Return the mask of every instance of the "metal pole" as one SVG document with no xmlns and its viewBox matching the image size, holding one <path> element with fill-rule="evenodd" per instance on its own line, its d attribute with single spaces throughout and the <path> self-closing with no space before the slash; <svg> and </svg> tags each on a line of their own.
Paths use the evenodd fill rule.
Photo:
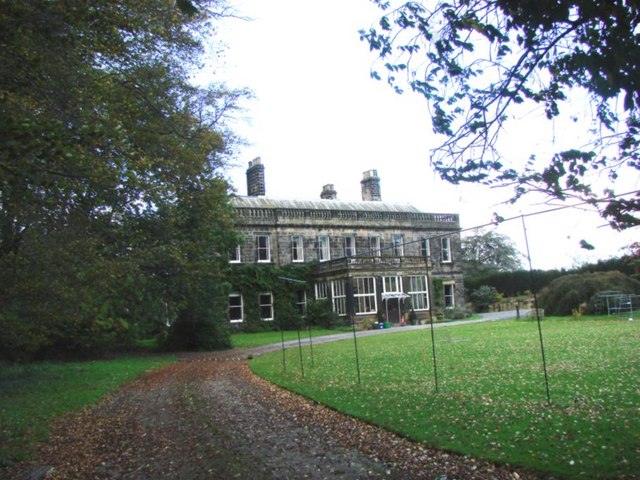
<svg viewBox="0 0 640 480">
<path fill-rule="evenodd" d="M 304 370 L 303 361 L 302 348 L 301 341 L 300 328 L 298 328 L 297 330 L 299 349 L 299 351 L 300 365 L 302 377 L 304 377 Z"/>
<path fill-rule="evenodd" d="M 429 305 L 429 315 L 431 336 L 432 356 L 434 378 L 435 388 L 435 392 L 438 393 L 439 392 L 439 388 L 437 370 L 436 351 L 434 330 L 433 321 L 433 305 L 431 291 L 432 290 L 431 285 L 429 271 L 429 260 L 427 256 L 425 256 L 425 261 L 427 284 L 427 289 Z"/>
<path fill-rule="evenodd" d="M 284 332 L 280 326 L 281 336 L 281 343 L 282 347 L 281 349 L 282 353 L 282 357 L 283 373 L 287 374 L 286 373 L 286 364 L 285 355 L 284 336 Z"/>
<path fill-rule="evenodd" d="M 311 330 L 311 326 L 309 323 L 308 327 L 309 341 L 311 357 L 311 366 L 314 367 L 314 360 L 313 347 Z"/>
<path fill-rule="evenodd" d="M 538 304 L 537 295 L 535 286 L 531 259 L 528 239 L 524 216 L 522 214 L 521 218 L 522 222 L 528 261 L 529 265 L 530 278 L 531 286 L 534 298 L 534 306 L 538 328 L 539 337 L 544 374 L 546 394 L 548 405 L 551 405 L 551 401 L 549 384 L 545 352 L 540 318 Z"/>
<path fill-rule="evenodd" d="M 359 363 L 359 359 L 357 342 L 357 338 L 355 324 L 352 317 L 352 328 L 354 341 L 355 355 L 356 363 L 357 375 L 358 385 L 362 384 L 361 383 L 360 367 Z"/>
</svg>

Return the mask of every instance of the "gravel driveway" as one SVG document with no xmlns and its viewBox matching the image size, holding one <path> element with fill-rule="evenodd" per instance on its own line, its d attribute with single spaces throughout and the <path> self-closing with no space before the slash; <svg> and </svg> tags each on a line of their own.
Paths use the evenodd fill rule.
<svg viewBox="0 0 640 480">
<path fill-rule="evenodd" d="M 251 373 L 246 362 L 247 355 L 274 348 L 256 349 L 186 355 L 178 363 L 147 374 L 124 386 L 98 404 L 62 418 L 55 424 L 50 439 L 40 447 L 35 462 L 17 466 L 7 473 L 9 479 L 182 479 L 415 479 L 535 479 L 535 475 L 523 471 L 433 449 L 411 442 L 378 428 L 358 421 L 265 382 Z"/>
</svg>

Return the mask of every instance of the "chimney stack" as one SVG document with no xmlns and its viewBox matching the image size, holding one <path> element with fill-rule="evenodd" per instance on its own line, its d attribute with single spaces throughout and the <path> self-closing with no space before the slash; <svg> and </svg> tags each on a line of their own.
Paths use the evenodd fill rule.
<svg viewBox="0 0 640 480">
<path fill-rule="evenodd" d="M 261 157 L 257 157 L 252 161 L 250 161 L 246 172 L 247 180 L 247 196 L 262 196 L 266 195 L 265 184 L 264 166 L 261 162 Z"/>
<path fill-rule="evenodd" d="M 377 171 L 375 170 L 371 170 L 363 172 L 363 180 L 362 178 L 361 183 L 362 201 L 381 201 L 380 184 L 380 180 L 377 175 Z"/>
<path fill-rule="evenodd" d="M 333 184 L 328 184 L 323 186 L 323 189 L 320 195 L 321 199 L 328 199 L 333 200 L 337 199 L 337 193 L 335 189 Z"/>
</svg>

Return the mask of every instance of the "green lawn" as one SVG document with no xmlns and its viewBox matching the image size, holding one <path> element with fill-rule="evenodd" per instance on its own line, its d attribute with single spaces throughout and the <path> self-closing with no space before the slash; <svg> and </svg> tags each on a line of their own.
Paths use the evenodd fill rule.
<svg viewBox="0 0 640 480">
<path fill-rule="evenodd" d="M 129 357 L 115 360 L 103 361 L 57 363 L 47 362 L 22 365 L 12 365 L 0 364 L 0 467 L 27 458 L 34 444 L 47 438 L 50 423 L 57 415 L 77 410 L 100 399 L 118 386 L 149 370 L 175 361 L 174 356 L 160 356 L 158 357 Z"/>
<path fill-rule="evenodd" d="M 233 348 L 243 348 L 280 343 L 284 333 L 284 341 L 292 341 L 298 339 L 298 330 L 288 330 L 281 333 L 280 331 L 269 331 L 253 333 L 236 333 L 231 335 L 231 339 Z M 339 327 L 331 330 L 327 329 L 311 328 L 311 337 L 337 334 L 352 331 L 352 327 Z M 301 339 L 308 339 L 309 335 L 309 330 L 303 329 L 299 331 Z"/>
<path fill-rule="evenodd" d="M 545 319 L 542 326 L 548 370 L 551 407 L 547 401 L 537 324 L 529 321 L 506 321 L 435 329 L 436 354 L 439 390 L 436 394 L 429 330 L 396 333 L 357 339 L 361 380 L 358 384 L 353 340 L 313 346 L 314 368 L 307 349 L 303 350 L 304 378 L 300 373 L 298 348 L 287 350 L 287 374 L 283 373 L 281 351 L 252 359 L 251 368 L 258 374 L 276 383 L 342 411 L 431 445 L 500 462 L 526 466 L 558 477 L 575 478 L 637 478 L 640 467 L 640 321 L 585 318 L 581 320 L 565 319 Z"/>
</svg>

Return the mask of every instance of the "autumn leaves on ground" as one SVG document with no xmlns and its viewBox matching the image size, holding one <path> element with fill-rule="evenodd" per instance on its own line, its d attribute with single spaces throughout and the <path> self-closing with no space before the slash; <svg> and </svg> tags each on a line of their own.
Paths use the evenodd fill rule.
<svg viewBox="0 0 640 480">
<path fill-rule="evenodd" d="M 247 351 L 232 353 L 194 355 L 175 364 L 147 374 L 121 388 L 96 406 L 63 417 L 55 422 L 49 439 L 39 447 L 32 460 L 5 469 L 6 478 L 80 479 L 99 478 L 154 479 L 160 478 L 191 479 L 243 478 L 248 479 L 289 478 L 437 478 L 526 478 L 526 474 L 473 459 L 430 449 L 358 421 L 271 385 L 252 374 L 246 364 Z"/>
</svg>

